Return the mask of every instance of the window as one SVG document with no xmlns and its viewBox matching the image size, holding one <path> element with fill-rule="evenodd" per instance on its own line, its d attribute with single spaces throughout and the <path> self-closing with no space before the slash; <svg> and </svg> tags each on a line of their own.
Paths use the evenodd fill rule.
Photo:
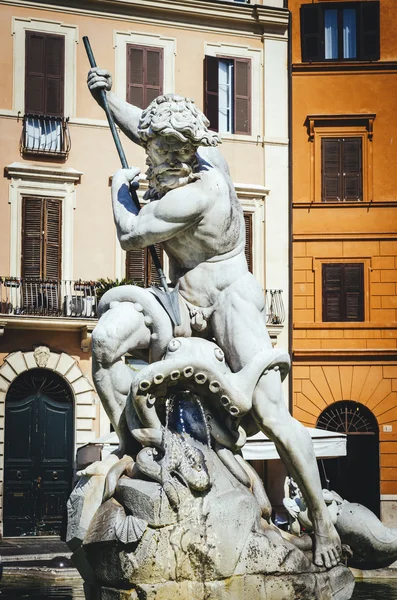
<svg viewBox="0 0 397 600">
<path fill-rule="evenodd" d="M 61 275 L 61 202 L 58 198 L 23 197 L 22 204 L 22 250 L 21 273 L 24 279 L 44 279 L 59 280 Z"/>
<path fill-rule="evenodd" d="M 322 138 L 321 142 L 322 164 L 322 202 L 355 201 L 362 200 L 362 138 L 350 137 L 352 138 Z"/>
<path fill-rule="evenodd" d="M 366 1 L 364 2 L 332 2 L 301 5 L 301 29 L 302 61 L 355 60 L 380 60 L 380 1 Z"/>
<path fill-rule="evenodd" d="M 25 91 L 25 113 L 56 116 L 63 116 L 64 52 L 64 36 L 55 35 L 32 31 L 26 31 Z"/>
<path fill-rule="evenodd" d="M 242 134 L 251 135 L 251 60 L 243 58 L 218 57 L 206 56 L 204 69 L 205 75 L 205 113 L 210 122 L 210 129 L 224 133 Z"/>
<path fill-rule="evenodd" d="M 22 151 L 30 153 L 55 153 L 64 156 L 68 153 L 70 146 L 67 127 L 64 122 L 64 76 L 65 54 L 65 36 L 33 31 L 26 31 L 25 88 L 25 106 L 24 129 L 22 139 Z"/>
<path fill-rule="evenodd" d="M 323 322 L 333 322 L 364 321 L 364 263 L 329 263 L 322 265 L 322 318 Z"/>
<path fill-rule="evenodd" d="M 152 100 L 163 93 L 163 49 L 159 48 L 134 45 L 127 45 L 127 75 L 126 79 L 127 87 L 127 101 L 136 106 L 143 109 L 147 107 Z"/>
<path fill-rule="evenodd" d="M 126 271 L 125 275 L 127 279 L 133 281 L 134 283 L 143 287 L 148 287 L 153 284 L 159 284 L 160 282 L 157 272 L 150 255 L 149 248 L 144 249 L 130 250 L 126 252 Z M 163 251 L 160 244 L 155 244 L 155 248 L 161 264 L 163 268 Z"/>
</svg>

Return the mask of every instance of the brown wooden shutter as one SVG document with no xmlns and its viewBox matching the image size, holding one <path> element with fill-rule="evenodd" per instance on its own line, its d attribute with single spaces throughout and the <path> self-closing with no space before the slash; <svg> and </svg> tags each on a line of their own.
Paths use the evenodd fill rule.
<svg viewBox="0 0 397 600">
<path fill-rule="evenodd" d="M 57 280 L 61 279 L 61 249 L 62 245 L 61 234 L 61 200 L 54 198 L 23 197 L 22 240 L 22 254 L 21 269 L 22 277 L 28 279 L 46 279 Z"/>
<path fill-rule="evenodd" d="M 131 45 L 127 45 L 127 101 L 136 106 L 143 109 L 147 107 L 152 100 L 163 93 L 163 49 Z"/>
<path fill-rule="evenodd" d="M 147 253 L 146 249 L 138 249 L 134 250 L 128 250 L 126 253 L 126 278 L 131 281 L 138 285 L 145 286 L 147 281 L 146 272 L 147 274 Z"/>
<path fill-rule="evenodd" d="M 341 201 L 341 140 L 338 138 L 322 138 L 322 201 Z"/>
<path fill-rule="evenodd" d="M 204 63 L 204 112 L 210 123 L 209 130 L 218 131 L 219 127 L 219 94 L 218 59 L 217 57 L 205 56 Z"/>
<path fill-rule="evenodd" d="M 322 269 L 322 285 L 322 305 L 323 311 L 322 320 L 325 322 L 338 321 L 342 321 L 342 285 L 343 287 L 342 279 L 343 275 L 342 274 L 343 264 L 323 264 Z"/>
<path fill-rule="evenodd" d="M 248 59 L 234 59 L 234 133 L 239 134 L 251 134 L 251 61 Z"/>
<path fill-rule="evenodd" d="M 43 252 L 43 224 L 44 202 L 43 198 L 31 197 L 24 197 L 22 204 L 22 242 L 21 273 L 23 278 L 28 279 L 40 279 L 42 274 Z"/>
<path fill-rule="evenodd" d="M 148 279 L 147 284 L 149 285 L 156 284 L 160 285 L 160 280 L 158 276 L 156 268 L 155 268 L 148 249 L 147 248 L 147 252 L 148 258 L 147 256 L 148 270 Z M 161 266 L 163 267 L 163 252 L 161 244 L 155 244 L 154 246 L 160 261 Z"/>
<path fill-rule="evenodd" d="M 315 4 L 307 4 L 301 6 L 300 12 L 301 26 L 301 38 L 302 62 L 316 61 L 324 60 L 324 34 L 323 13 L 320 6 Z"/>
<path fill-rule="evenodd" d="M 329 264 L 323 264 L 322 270 L 323 280 L 323 292 L 322 296 L 323 306 L 323 321 L 328 322 L 337 321 L 342 322 L 353 321 L 355 322 L 364 320 L 364 267 L 363 263 L 333 263 Z"/>
<path fill-rule="evenodd" d="M 361 138 L 344 138 L 342 146 L 342 160 L 343 182 L 343 200 L 353 201 L 362 199 L 362 142 Z"/>
<path fill-rule="evenodd" d="M 61 279 L 61 249 L 62 245 L 61 234 L 62 217 L 61 216 L 61 199 L 46 199 L 45 203 L 44 220 L 44 259 L 43 278 L 53 280 L 57 280 Z"/>
<path fill-rule="evenodd" d="M 126 100 L 131 104 L 140 108 L 145 108 L 144 103 L 144 73 L 143 69 L 144 59 L 144 48 L 130 45 L 127 45 L 127 96 Z"/>
<path fill-rule="evenodd" d="M 346 321 L 364 321 L 364 267 L 363 263 L 344 264 L 344 316 Z"/>
<path fill-rule="evenodd" d="M 45 114 L 53 116 L 63 116 L 64 112 L 64 64 L 65 60 L 64 55 L 64 36 L 47 35 L 46 40 L 45 61 L 46 59 L 46 84 L 45 91 L 46 101 Z"/>
<path fill-rule="evenodd" d="M 155 48 L 146 48 L 146 66 L 145 70 L 146 78 L 146 106 L 148 106 L 151 101 L 163 93 L 163 49 Z"/>
<path fill-rule="evenodd" d="M 247 262 L 248 270 L 253 274 L 253 254 L 252 256 L 253 235 L 252 228 L 253 230 L 252 217 L 252 213 L 244 212 L 245 232 L 245 255 Z"/>
<path fill-rule="evenodd" d="M 25 82 L 25 113 L 44 114 L 45 110 L 45 34 L 27 30 L 26 35 Z"/>
<path fill-rule="evenodd" d="M 142 249 L 130 250 L 126 252 L 126 278 L 134 282 L 135 284 L 147 287 L 153 284 L 159 284 L 160 282 L 155 268 L 150 255 L 149 248 Z M 155 248 L 162 267 L 163 265 L 163 251 L 160 244 L 155 244 Z"/>
<path fill-rule="evenodd" d="M 42 114 L 53 116 L 63 116 L 64 108 L 64 36 L 46 34 L 33 31 L 26 31 L 26 38 L 25 94 L 25 113 Z"/>
<path fill-rule="evenodd" d="M 380 60 L 380 1 L 368 1 L 360 3 L 359 23 L 360 27 L 359 33 L 360 51 L 360 60 Z"/>
</svg>

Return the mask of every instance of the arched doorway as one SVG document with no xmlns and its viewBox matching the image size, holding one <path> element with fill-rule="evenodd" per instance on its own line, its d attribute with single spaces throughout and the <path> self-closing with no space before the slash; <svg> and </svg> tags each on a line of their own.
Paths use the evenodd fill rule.
<svg viewBox="0 0 397 600">
<path fill-rule="evenodd" d="M 71 491 L 73 471 L 74 426 L 73 409 L 73 396 L 68 384 L 61 376 L 47 369 L 36 368 L 26 371 L 17 377 L 9 387 L 6 398 L 5 415 L 4 497 L 4 536 L 35 535 L 56 535 L 60 532 L 67 499 Z"/>
<path fill-rule="evenodd" d="M 352 502 L 358 502 L 366 506 L 379 517 L 380 513 L 379 445 L 379 429 L 377 421 L 372 412 L 362 404 L 352 401 L 341 401 L 328 406 L 322 413 L 317 422 L 318 428 L 347 434 L 347 456 L 323 461 L 325 472 L 321 473 L 323 480 L 323 485 L 338 492 L 342 497 Z"/>
</svg>

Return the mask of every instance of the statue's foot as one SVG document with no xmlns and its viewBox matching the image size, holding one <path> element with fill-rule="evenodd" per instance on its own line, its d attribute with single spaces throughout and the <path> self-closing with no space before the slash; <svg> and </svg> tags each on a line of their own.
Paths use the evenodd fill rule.
<svg viewBox="0 0 397 600">
<path fill-rule="evenodd" d="M 336 566 L 339 562 L 341 557 L 341 542 L 338 534 L 331 522 L 327 523 L 323 523 L 319 526 L 317 526 L 314 536 L 314 551 L 313 555 L 315 564 L 320 567 L 325 567 L 329 569 Z"/>
</svg>

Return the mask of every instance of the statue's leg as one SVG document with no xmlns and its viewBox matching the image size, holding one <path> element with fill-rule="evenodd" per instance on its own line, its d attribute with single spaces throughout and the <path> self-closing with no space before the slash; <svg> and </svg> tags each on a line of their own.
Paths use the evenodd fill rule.
<svg viewBox="0 0 397 600">
<path fill-rule="evenodd" d="M 288 411 L 283 395 L 280 376 L 277 371 L 270 370 L 267 375 L 262 376 L 254 392 L 252 414 L 258 426 L 274 443 L 285 465 L 300 487 L 310 511 L 315 529 L 314 563 L 320 566 L 324 565 L 328 568 L 337 564 L 341 549 L 339 537 L 332 523 L 322 495 L 320 480 L 312 442 L 304 426 L 292 417 Z M 252 276 L 247 276 L 225 291 L 213 316 L 212 325 L 216 341 L 224 351 L 226 360 L 235 373 L 249 362 L 258 353 L 267 348 L 271 348 L 271 343 L 266 327 L 263 294 L 259 286 Z"/>
<path fill-rule="evenodd" d="M 313 524 L 315 541 L 314 550 L 314 560 L 315 564 L 329 568 L 336 565 L 340 556 L 340 539 L 335 529 L 323 499 L 321 484 L 311 438 L 305 427 L 289 414 L 283 397 L 280 376 L 277 371 L 270 371 L 267 375 L 262 376 L 255 391 L 253 401 L 253 415 L 260 429 L 274 441 L 279 454 L 290 473 L 298 484 L 307 503 Z"/>
<path fill-rule="evenodd" d="M 133 372 L 124 362 L 122 358 L 125 354 L 134 350 L 149 348 L 151 333 L 145 324 L 143 313 L 137 311 L 132 303 L 126 302 L 120 302 L 114 304 L 109 310 L 102 315 L 92 335 L 93 371 L 93 377 L 95 385 L 105 410 L 120 440 L 119 453 L 123 455 L 125 448 L 123 433 L 120 428 L 120 420 L 131 384 Z"/>
</svg>

